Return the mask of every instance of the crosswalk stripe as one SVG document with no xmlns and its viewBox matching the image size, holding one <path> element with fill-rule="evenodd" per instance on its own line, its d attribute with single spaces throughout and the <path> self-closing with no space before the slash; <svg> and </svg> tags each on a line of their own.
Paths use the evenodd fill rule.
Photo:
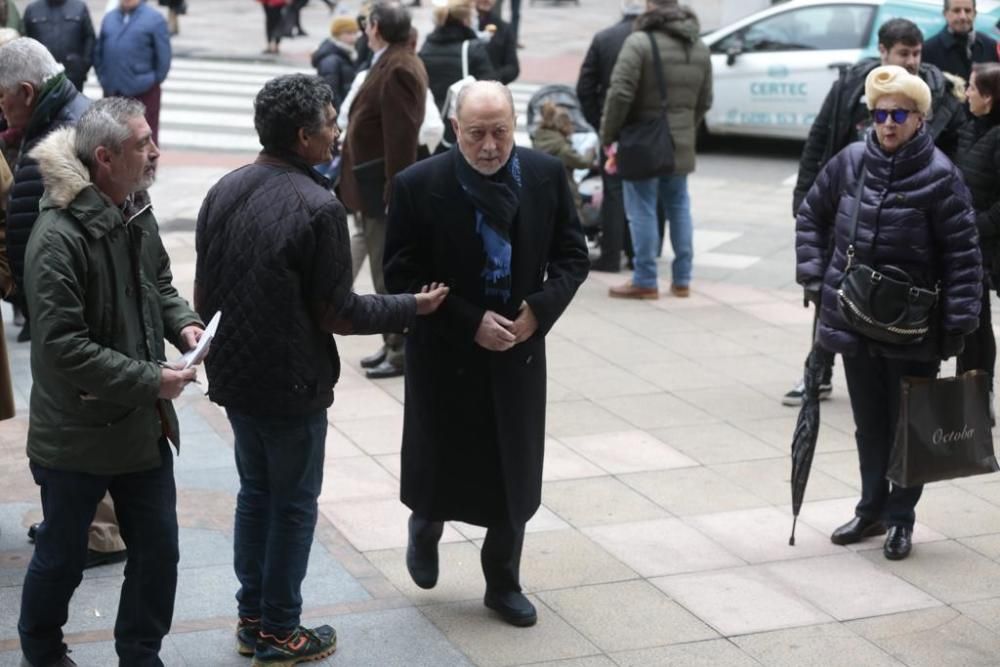
<svg viewBox="0 0 1000 667">
<path fill-rule="evenodd" d="M 220 61 L 199 58 L 177 58 L 173 60 L 169 76 L 162 86 L 160 126 L 160 144 L 167 149 L 250 152 L 260 151 L 260 147 L 253 123 L 253 100 L 265 83 L 276 76 L 299 72 L 313 74 L 312 68 L 263 63 Z M 518 120 L 514 139 L 519 145 L 530 146 L 526 128 L 527 102 L 540 86 L 532 84 L 515 83 L 510 85 Z M 92 75 L 84 91 L 91 99 L 100 99 L 102 91 L 96 78 Z"/>
</svg>

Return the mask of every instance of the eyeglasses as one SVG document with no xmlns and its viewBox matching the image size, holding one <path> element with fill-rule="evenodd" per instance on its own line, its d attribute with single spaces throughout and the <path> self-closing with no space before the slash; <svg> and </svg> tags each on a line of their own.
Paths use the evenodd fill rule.
<svg viewBox="0 0 1000 667">
<path fill-rule="evenodd" d="M 886 122 L 890 116 L 896 125 L 905 123 L 909 115 L 916 112 L 913 110 L 895 108 L 897 109 L 878 109 L 872 110 L 872 116 L 875 123 L 882 124 Z"/>
</svg>

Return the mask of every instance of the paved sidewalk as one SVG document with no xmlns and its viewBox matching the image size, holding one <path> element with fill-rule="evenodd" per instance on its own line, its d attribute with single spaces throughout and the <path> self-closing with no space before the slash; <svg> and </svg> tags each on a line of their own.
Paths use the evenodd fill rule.
<svg viewBox="0 0 1000 667">
<path fill-rule="evenodd" d="M 583 667 L 674 665 L 996 665 L 1000 654 L 1000 481 L 990 476 L 930 486 L 919 506 L 915 553 L 905 562 L 885 561 L 876 539 L 848 549 L 828 543 L 829 530 L 851 515 L 859 483 L 849 408 L 840 376 L 832 400 L 823 404 L 823 430 L 795 547 L 786 545 L 790 523 L 787 451 L 796 414 L 777 401 L 800 371 L 810 325 L 798 291 L 789 287 L 790 257 L 788 275 L 762 287 L 698 280 L 691 299 L 640 303 L 612 301 L 605 296 L 607 285 L 623 277 L 591 276 L 548 340 L 549 403 L 543 507 L 528 527 L 522 581 L 539 609 L 540 623 L 530 630 L 507 627 L 483 608 L 478 553 L 483 530 L 458 523 L 447 527 L 441 549 L 441 580 L 436 590 L 422 591 L 409 582 L 404 563 L 406 509 L 397 500 L 403 384 L 400 380 L 369 382 L 360 375 L 356 362 L 378 344 L 374 338 L 338 338 L 345 367 L 330 422 L 321 515 L 304 593 L 306 622 L 334 624 L 342 642 L 330 665 L 557 665 Z M 233 650 L 232 516 L 237 485 L 230 430 L 222 413 L 192 388 L 178 401 L 186 445 L 177 461 L 182 561 L 175 622 L 162 654 L 166 665 L 247 665 Z M 28 388 L 28 346 L 16 344 L 7 330 L 20 414 L 0 427 L 0 665 L 17 665 L 16 619 L 22 578 L 31 553 L 24 530 L 39 517 L 38 497 L 23 456 Z M 88 571 L 74 599 L 66 632 L 81 665 L 114 665 L 112 630 L 123 569 L 119 564 Z M 180 289 L 190 295 L 194 263 L 193 232 L 170 225 L 187 217 L 221 170 L 165 166 L 154 194 Z M 695 176 L 691 181 L 697 220 L 722 215 L 727 205 L 719 181 Z M 752 215 L 773 220 L 790 193 L 776 190 Z"/>
</svg>

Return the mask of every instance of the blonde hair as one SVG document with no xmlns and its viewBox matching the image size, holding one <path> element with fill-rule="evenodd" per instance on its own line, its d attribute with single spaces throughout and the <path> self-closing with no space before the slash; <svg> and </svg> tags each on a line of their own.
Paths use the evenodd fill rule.
<svg viewBox="0 0 1000 667">
<path fill-rule="evenodd" d="M 921 113 L 926 115 L 931 107 L 931 92 L 926 83 L 919 77 L 911 74 L 902 67 L 892 65 L 878 66 L 868 74 L 865 83 L 865 98 L 869 110 L 873 110 L 878 99 L 886 95 L 897 94 L 903 95 L 913 101 Z"/>
<path fill-rule="evenodd" d="M 472 0 L 435 0 L 432 11 L 432 18 L 435 26 L 441 26 L 449 21 L 470 26 L 472 21 L 473 11 L 473 5 Z"/>
</svg>

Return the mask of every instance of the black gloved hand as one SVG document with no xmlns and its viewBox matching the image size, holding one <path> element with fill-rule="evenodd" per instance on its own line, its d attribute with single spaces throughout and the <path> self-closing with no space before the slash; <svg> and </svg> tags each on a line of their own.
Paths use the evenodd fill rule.
<svg viewBox="0 0 1000 667">
<path fill-rule="evenodd" d="M 818 310 L 820 307 L 821 299 L 822 281 L 814 281 L 803 286 L 803 307 L 808 307 L 811 302 Z"/>
<path fill-rule="evenodd" d="M 960 355 L 964 349 L 965 336 L 961 334 L 949 333 L 943 337 L 941 345 L 941 355 L 942 359 L 946 359 Z"/>
</svg>

